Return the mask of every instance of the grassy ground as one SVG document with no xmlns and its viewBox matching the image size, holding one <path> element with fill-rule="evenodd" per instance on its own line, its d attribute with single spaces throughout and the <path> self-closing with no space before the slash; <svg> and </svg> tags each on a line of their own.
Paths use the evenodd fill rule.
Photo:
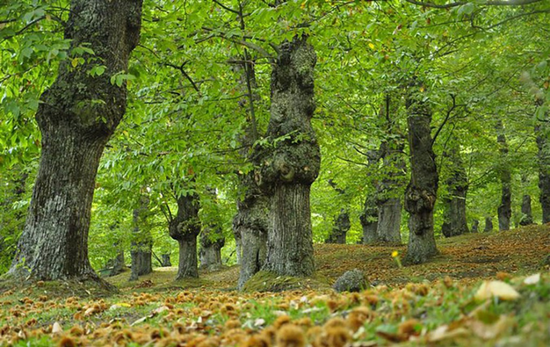
<svg viewBox="0 0 550 347">
<path fill-rule="evenodd" d="M 235 291 L 239 270 L 237 266 L 210 273 L 201 273 L 200 279 L 173 282 L 177 268 L 160 268 L 136 282 L 128 282 L 129 272 L 107 279 L 120 289 L 120 293 L 108 296 L 78 283 L 35 283 L 12 288 L 0 283 L 0 345 L 33 346 L 119 345 L 194 346 L 200 347 L 224 345 L 229 346 L 374 346 L 393 345 L 546 346 L 550 340 L 550 276 L 547 257 L 550 253 L 550 226 L 531 226 L 503 233 L 467 235 L 438 242 L 441 254 L 428 264 L 399 268 L 391 253 L 397 251 L 404 256 L 406 246 L 391 247 L 354 245 L 316 245 L 315 252 L 318 273 L 315 279 L 330 285 L 345 271 L 355 268 L 363 270 L 374 287 L 360 293 L 336 294 L 328 285 L 318 286 L 308 280 L 298 281 L 300 288 L 282 292 L 240 293 Z M 478 288 L 484 280 L 492 281 L 483 291 Z"/>
</svg>

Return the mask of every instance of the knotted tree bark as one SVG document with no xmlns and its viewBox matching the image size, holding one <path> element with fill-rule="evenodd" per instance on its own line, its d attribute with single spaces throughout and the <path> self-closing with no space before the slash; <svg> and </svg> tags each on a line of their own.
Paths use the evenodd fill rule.
<svg viewBox="0 0 550 347">
<path fill-rule="evenodd" d="M 69 59 L 61 63 L 56 81 L 42 96 L 36 119 L 42 134 L 42 151 L 39 169 L 24 230 L 18 244 L 18 251 L 9 273 L 14 277 L 47 280 L 78 278 L 98 279 L 88 260 L 88 235 L 92 201 L 98 164 L 104 148 L 125 113 L 127 93 L 125 83 L 120 86 L 111 83 L 111 77 L 127 70 L 129 55 L 139 42 L 142 0 L 72 0 L 64 37 L 72 42 L 69 51 L 82 45 L 87 45 L 94 50 L 94 55 L 84 54 L 84 62 L 73 67 Z M 96 65 L 105 65 L 105 72 L 99 76 L 92 76 L 89 71 Z"/>
<path fill-rule="evenodd" d="M 178 195 L 177 200 L 178 209 L 176 215 L 169 223 L 169 232 L 171 237 L 179 242 L 179 252 L 178 271 L 176 276 L 176 280 L 190 277 L 193 278 L 198 278 L 197 237 L 201 230 L 201 225 L 199 217 L 200 202 L 198 194 L 189 191 L 186 195 Z"/>
<path fill-rule="evenodd" d="M 313 256 L 312 233 L 310 206 L 310 187 L 317 177 L 320 169 L 320 150 L 310 121 L 315 109 L 314 94 L 314 67 L 316 63 L 316 55 L 306 36 L 296 37 L 290 42 L 284 42 L 278 48 L 279 55 L 273 65 L 271 80 L 271 115 L 267 133 L 269 143 L 259 148 L 261 161 L 261 165 L 256 168 L 255 175 L 256 182 L 271 198 L 266 264 L 263 269 L 282 275 L 305 276 L 312 275 L 315 269 Z"/>
<path fill-rule="evenodd" d="M 406 101 L 406 105 L 408 112 L 408 127 L 409 131 L 408 138 L 410 151 L 411 179 L 407 187 L 404 201 L 406 210 L 410 213 L 409 224 L 409 239 L 406 257 L 403 262 L 415 264 L 426 262 L 431 257 L 438 254 L 434 234 L 433 211 L 437 196 L 438 182 L 438 174 L 435 159 L 435 155 L 432 148 L 432 141 L 430 125 L 432 118 L 432 112 L 425 98 L 425 94 L 421 90 L 421 83 L 414 82 L 410 85 Z"/>
</svg>

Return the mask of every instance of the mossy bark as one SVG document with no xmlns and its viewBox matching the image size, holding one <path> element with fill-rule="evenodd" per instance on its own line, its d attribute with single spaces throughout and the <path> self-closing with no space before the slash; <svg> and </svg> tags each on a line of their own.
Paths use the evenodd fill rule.
<svg viewBox="0 0 550 347">
<path fill-rule="evenodd" d="M 296 37 L 290 42 L 284 41 L 278 48 L 279 54 L 273 65 L 271 80 L 271 115 L 267 133 L 268 144 L 259 148 L 260 166 L 255 169 L 255 178 L 257 183 L 271 198 L 266 262 L 264 269 L 281 275 L 300 276 L 310 276 L 315 270 L 313 254 L 310 202 L 310 187 L 317 177 L 320 169 L 320 150 L 310 121 L 315 109 L 314 94 L 314 67 L 316 63 L 316 55 L 306 36 Z"/>
<path fill-rule="evenodd" d="M 405 195 L 405 209 L 410 213 L 409 224 L 409 238 L 407 254 L 403 262 L 415 264 L 426 262 L 430 258 L 438 253 L 435 241 L 434 232 L 433 211 L 437 197 L 438 181 L 438 173 L 433 150 L 430 124 L 432 119 L 432 112 L 425 98 L 425 94 L 421 90 L 421 84 L 416 81 L 409 86 L 406 104 L 408 115 L 408 136 L 410 153 L 411 179 L 407 187 Z"/>
<path fill-rule="evenodd" d="M 140 276 L 152 273 L 152 251 L 153 241 L 150 230 L 147 226 L 148 209 L 149 199 L 145 196 L 141 196 L 138 208 L 134 209 L 133 214 L 133 220 L 134 228 L 132 237 L 131 252 L 131 275 L 129 279 L 131 281 L 137 280 Z"/>
<path fill-rule="evenodd" d="M 221 250 L 225 244 L 225 238 L 221 227 L 214 225 L 210 225 L 202 229 L 200 236 L 200 252 L 199 250 L 200 265 L 201 269 L 205 269 L 211 271 L 219 270 L 222 266 Z"/>
<path fill-rule="evenodd" d="M 111 77 L 127 70 L 130 54 L 139 42 L 142 1 L 100 0 L 72 0 L 65 30 L 65 38 L 71 41 L 71 49 L 87 43 L 93 49 L 96 55 L 84 55 L 85 61 L 73 67 L 69 59 L 61 63 L 56 81 L 41 97 L 36 119 L 42 134 L 42 151 L 39 169 L 24 230 L 18 244 L 18 252 L 8 273 L 15 278 L 31 278 L 45 280 L 77 278 L 100 279 L 91 267 L 88 258 L 88 235 L 92 201 L 98 164 L 104 148 L 125 113 L 126 105 L 126 86 L 111 83 Z M 102 76 L 90 76 L 89 71 L 98 63 L 107 67 Z"/>
</svg>

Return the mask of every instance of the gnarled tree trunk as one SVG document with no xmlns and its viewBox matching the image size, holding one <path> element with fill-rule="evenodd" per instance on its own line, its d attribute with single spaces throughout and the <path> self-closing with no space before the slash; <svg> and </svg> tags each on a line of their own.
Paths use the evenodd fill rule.
<svg viewBox="0 0 550 347">
<path fill-rule="evenodd" d="M 178 271 L 176 276 L 176 280 L 190 277 L 194 278 L 198 278 L 197 238 L 201 230 L 201 225 L 199 217 L 200 202 L 199 197 L 196 193 L 189 193 L 177 196 L 177 202 L 178 208 L 176 216 L 169 222 L 169 232 L 171 237 L 179 242 L 179 252 Z"/>
<path fill-rule="evenodd" d="M 432 141 L 430 125 L 432 117 L 432 112 L 426 100 L 419 83 L 413 83 L 409 88 L 406 103 L 408 114 L 408 136 L 410 153 L 411 173 L 411 180 L 407 187 L 405 195 L 405 209 L 410 213 L 409 224 L 409 239 L 407 253 L 404 262 L 416 264 L 425 262 L 431 257 L 438 254 L 434 234 L 433 210 L 437 196 L 438 182 L 438 174 L 435 159 L 435 155 L 432 148 Z"/>
<path fill-rule="evenodd" d="M 126 108 L 126 86 L 111 83 L 111 77 L 127 70 L 129 55 L 139 41 L 142 0 L 72 0 L 64 37 L 72 41 L 70 50 L 84 44 L 89 44 L 96 56 L 84 55 L 85 62 L 72 66 L 69 59 L 61 63 L 56 81 L 42 96 L 36 118 L 42 134 L 42 151 L 39 169 L 24 230 L 18 244 L 18 251 L 9 273 L 15 277 L 48 280 L 75 278 L 100 279 L 91 267 L 88 258 L 88 236 L 91 208 L 97 170 L 104 147 L 122 118 Z M 97 64 L 103 64 L 107 70 L 100 76 L 92 76 L 89 72 Z"/>
<path fill-rule="evenodd" d="M 511 208 L 511 172 L 510 167 L 508 164 L 508 147 L 504 130 L 504 127 L 501 121 L 497 121 L 497 140 L 499 147 L 501 164 L 499 168 L 501 185 L 502 185 L 501 192 L 501 202 L 498 208 L 498 217 L 499 231 L 510 230 Z"/>
<path fill-rule="evenodd" d="M 475 219 L 476 220 L 473 220 L 471 228 L 471 232 L 474 233 L 478 233 L 479 231 L 479 220 Z"/>
<path fill-rule="evenodd" d="M 285 41 L 278 47 L 279 54 L 273 66 L 271 81 L 271 114 L 267 135 L 271 145 L 260 148 L 261 167 L 256 168 L 256 181 L 271 197 L 271 204 L 266 263 L 264 269 L 281 275 L 300 276 L 312 275 L 315 269 L 313 255 L 312 232 L 310 206 L 310 187 L 317 177 L 320 169 L 320 150 L 310 121 L 315 109 L 314 94 L 314 67 L 316 63 L 316 55 L 306 36 L 296 37 L 290 42 Z"/>
</svg>

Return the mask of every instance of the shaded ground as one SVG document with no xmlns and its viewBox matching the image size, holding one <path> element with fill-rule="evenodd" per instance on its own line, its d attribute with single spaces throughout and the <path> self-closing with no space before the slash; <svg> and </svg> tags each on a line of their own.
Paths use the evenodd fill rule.
<svg viewBox="0 0 550 347">
<path fill-rule="evenodd" d="M 362 270 L 372 284 L 398 285 L 427 279 L 431 281 L 448 276 L 463 283 L 471 283 L 483 279 L 510 274 L 520 275 L 535 272 L 545 267 L 544 261 L 550 254 L 550 224 L 541 226 L 529 226 L 505 232 L 470 234 L 447 239 L 443 238 L 438 240 L 439 255 L 429 263 L 399 268 L 391 255 L 393 251 L 398 251 L 402 259 L 406 252 L 406 245 L 398 246 L 377 246 L 355 245 L 321 244 L 315 245 L 315 255 L 317 271 L 332 283 L 341 275 L 348 270 L 356 268 Z M 141 277 L 138 283 L 127 282 L 131 273 L 126 272 L 107 280 L 122 288 L 139 287 L 145 281 L 147 287 L 189 287 L 205 286 L 211 289 L 235 289 L 239 274 L 239 266 L 233 266 L 211 273 L 201 272 L 199 281 L 174 282 L 177 267 L 157 268 L 153 274 Z"/>
</svg>

